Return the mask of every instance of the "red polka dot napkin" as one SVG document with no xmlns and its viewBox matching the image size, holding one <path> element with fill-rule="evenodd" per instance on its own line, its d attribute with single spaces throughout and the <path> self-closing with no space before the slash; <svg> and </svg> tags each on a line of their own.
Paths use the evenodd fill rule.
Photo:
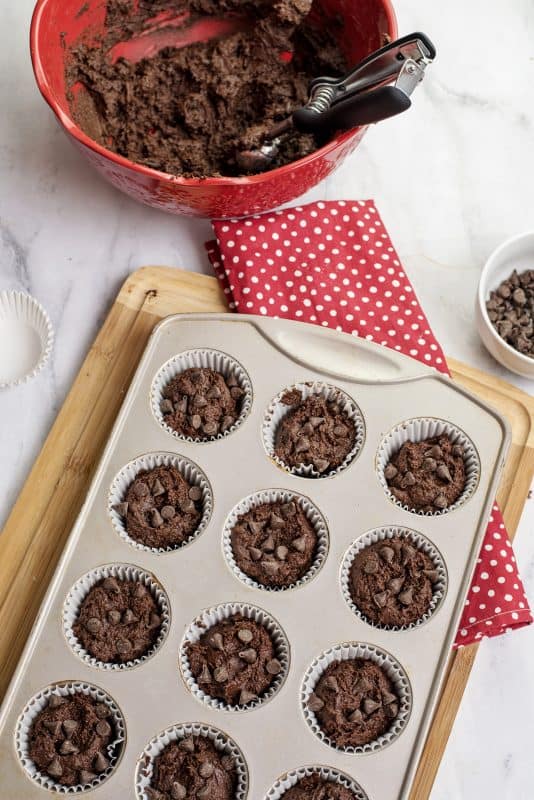
<svg viewBox="0 0 534 800">
<path fill-rule="evenodd" d="M 372 201 L 328 201 L 277 211 L 239 220 L 215 221 L 213 225 L 217 240 L 206 244 L 209 258 L 228 298 L 229 307 L 236 312 L 274 316 L 314 323 L 365 338 L 409 355 L 447 374 L 448 370 L 443 352 L 436 340 Z M 460 646 L 531 623 L 532 618 L 517 569 L 513 552 L 499 509 L 494 505 L 455 644 Z"/>
</svg>

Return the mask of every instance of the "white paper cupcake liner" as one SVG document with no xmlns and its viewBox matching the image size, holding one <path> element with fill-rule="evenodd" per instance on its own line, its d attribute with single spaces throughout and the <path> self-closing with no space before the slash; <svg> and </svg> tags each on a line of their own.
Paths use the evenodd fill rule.
<svg viewBox="0 0 534 800">
<path fill-rule="evenodd" d="M 234 800 L 245 800 L 248 792 L 248 770 L 243 754 L 237 744 L 224 732 L 214 727 L 199 723 L 185 723 L 172 726 L 156 736 L 150 741 L 138 760 L 135 778 L 135 788 L 137 800 L 149 800 L 146 790 L 150 785 L 153 774 L 155 760 L 171 742 L 179 741 L 190 736 L 203 736 L 210 739 L 217 750 L 231 756 L 235 760 L 237 775 L 237 787 Z"/>
<path fill-rule="evenodd" d="M 123 715 L 116 703 L 105 691 L 91 684 L 80 682 L 67 681 L 54 684 L 38 692 L 28 703 L 18 720 L 15 733 L 15 747 L 22 766 L 28 776 L 41 787 L 57 793 L 72 794 L 86 791 L 97 787 L 109 778 L 119 762 L 123 752 L 126 735 Z M 64 786 L 45 774 L 40 772 L 29 755 L 29 745 L 31 728 L 38 714 L 46 707 L 51 696 L 58 695 L 65 697 L 81 693 L 88 695 L 98 702 L 107 704 L 112 713 L 117 737 L 108 745 L 108 756 L 110 764 L 107 770 L 96 777 L 91 783 L 86 785 Z"/>
<path fill-rule="evenodd" d="M 432 542 L 417 531 L 402 527 L 391 526 L 372 530 L 364 534 L 351 545 L 343 559 L 340 575 L 342 594 L 352 612 L 364 622 L 379 630 L 398 631 L 404 631 L 418 627 L 428 621 L 439 608 L 447 591 L 448 579 L 447 571 L 442 555 Z M 394 537 L 400 537 L 409 541 L 430 558 L 438 574 L 438 580 L 433 586 L 433 596 L 428 610 L 416 621 L 403 626 L 394 626 L 377 623 L 369 619 L 353 601 L 350 589 L 350 571 L 356 555 L 369 546 L 380 541 L 385 541 Z"/>
<path fill-rule="evenodd" d="M 204 610 L 188 627 L 181 645 L 179 661 L 183 679 L 191 693 L 199 700 L 214 710 L 243 712 L 251 710 L 264 704 L 273 698 L 281 688 L 285 681 L 289 670 L 290 654 L 290 647 L 288 639 L 280 625 L 273 617 L 261 608 L 243 603 L 234 602 L 223 604 Z M 191 671 L 187 651 L 187 644 L 198 641 L 203 634 L 216 624 L 237 614 L 239 614 L 263 626 L 269 634 L 273 642 L 276 656 L 282 666 L 282 670 L 273 680 L 268 690 L 262 696 L 251 702 L 243 705 L 231 705 L 218 698 L 213 698 L 201 689 Z"/>
<path fill-rule="evenodd" d="M 36 376 L 47 362 L 53 346 L 54 334 L 48 314 L 38 301 L 28 294 L 17 291 L 4 290 L 0 292 L 0 388 L 4 388 L 17 386 Z"/>
<path fill-rule="evenodd" d="M 480 460 L 474 444 L 462 430 L 451 423 L 441 419 L 433 418 L 413 418 L 398 425 L 386 435 L 379 448 L 376 458 L 376 469 L 379 481 L 387 496 L 394 504 L 407 511 L 423 516 L 437 516 L 447 514 L 463 505 L 473 495 L 477 488 L 480 475 Z M 454 445 L 458 444 L 463 447 L 466 479 L 464 488 L 458 500 L 447 508 L 426 512 L 420 511 L 400 502 L 392 493 L 387 483 L 384 473 L 385 467 L 406 441 L 418 442 L 438 436 L 446 433 Z"/>
<path fill-rule="evenodd" d="M 409 719 L 412 706 L 412 690 L 406 673 L 396 659 L 385 651 L 371 644 L 354 642 L 340 644 L 324 652 L 316 658 L 306 672 L 300 692 L 301 706 L 307 723 L 315 735 L 324 743 L 339 752 L 358 754 L 374 753 L 388 746 L 402 733 Z M 338 747 L 323 731 L 314 713 L 308 708 L 308 701 L 325 669 L 333 662 L 357 659 L 371 660 L 383 669 L 393 683 L 399 699 L 399 712 L 388 731 L 370 743 L 359 746 Z"/>
<path fill-rule="evenodd" d="M 310 382 L 298 383 L 281 391 L 273 400 L 267 410 L 262 427 L 262 435 L 264 446 L 269 457 L 283 470 L 297 476 L 307 478 L 326 478 L 335 476 L 348 467 L 359 454 L 363 446 L 365 437 L 365 423 L 360 409 L 351 397 L 341 390 L 327 383 L 316 381 Z M 279 426 L 284 418 L 295 406 L 287 405 L 281 401 L 284 396 L 294 390 L 300 391 L 303 401 L 314 395 L 321 395 L 328 401 L 334 401 L 338 403 L 346 417 L 355 424 L 355 441 L 353 446 L 342 463 L 337 468 L 320 473 L 311 465 L 300 465 L 292 468 L 275 454 L 276 435 Z"/>
<path fill-rule="evenodd" d="M 265 800 L 282 800 L 285 794 L 302 779 L 314 775 L 318 775 L 323 779 L 343 787 L 351 792 L 354 796 L 356 800 L 369 800 L 367 794 L 357 782 L 347 774 L 333 768 L 325 766 L 315 765 L 317 766 L 303 767 L 291 771 L 281 776 L 271 788 L 266 796 Z"/>
<path fill-rule="evenodd" d="M 186 458 L 172 453 L 156 452 L 140 456 L 123 467 L 115 478 L 111 486 L 108 498 L 108 511 L 113 527 L 122 539 L 137 549 L 157 554 L 173 552 L 192 543 L 206 528 L 210 520 L 213 504 L 212 492 L 207 477 L 198 466 Z M 160 466 L 174 466 L 192 486 L 198 486 L 202 492 L 202 516 L 197 528 L 190 537 L 180 544 L 163 548 L 152 548 L 130 537 L 126 529 L 124 520 L 115 509 L 116 505 L 123 502 L 128 489 L 140 472 L 153 469 Z"/>
<path fill-rule="evenodd" d="M 314 504 L 305 496 L 295 492 L 279 489 L 269 489 L 249 495 L 238 503 L 232 510 L 226 519 L 223 530 L 223 550 L 228 566 L 236 577 L 248 586 L 264 591 L 279 592 L 295 589 L 309 582 L 321 569 L 326 559 L 329 548 L 329 536 L 327 524 L 323 516 Z M 285 503 L 296 502 L 305 514 L 317 537 L 316 555 L 307 573 L 300 579 L 287 586 L 266 586 L 256 581 L 241 570 L 236 562 L 232 546 L 231 535 L 239 517 L 254 508 L 263 504 L 279 502 Z"/>
<path fill-rule="evenodd" d="M 166 593 L 161 585 L 151 573 L 129 564 L 110 564 L 96 568 L 82 576 L 71 589 L 65 601 L 62 615 L 64 632 L 68 643 L 74 653 L 90 666 L 109 671 L 126 670 L 133 668 L 150 659 L 161 647 L 169 631 L 171 619 L 169 601 Z M 77 638 L 73 630 L 73 626 L 77 621 L 82 603 L 92 588 L 102 580 L 109 577 L 113 577 L 122 581 L 130 581 L 139 582 L 147 588 L 155 601 L 162 621 L 159 635 L 156 641 L 148 651 L 141 657 L 120 663 L 108 663 L 99 660 L 86 651 Z"/>
<path fill-rule="evenodd" d="M 240 363 L 228 355 L 220 351 L 204 349 L 197 349 L 184 352 L 172 358 L 163 365 L 154 378 L 151 389 L 150 398 L 152 413 L 161 427 L 175 438 L 197 444 L 207 443 L 223 439 L 235 431 L 243 422 L 249 414 L 252 404 L 253 395 L 251 382 L 247 373 Z M 184 435 L 167 424 L 161 411 L 161 404 L 164 398 L 163 391 L 170 382 L 180 374 L 190 368 L 209 368 L 220 373 L 226 378 L 235 377 L 238 385 L 244 392 L 239 416 L 236 422 L 225 431 L 214 436 L 198 439 Z"/>
</svg>

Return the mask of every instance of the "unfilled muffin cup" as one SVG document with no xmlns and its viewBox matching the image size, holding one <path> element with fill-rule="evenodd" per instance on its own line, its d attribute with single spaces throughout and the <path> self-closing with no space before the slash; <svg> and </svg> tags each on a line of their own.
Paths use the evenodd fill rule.
<svg viewBox="0 0 534 800">
<path fill-rule="evenodd" d="M 0 293 L 0 389 L 17 386 L 35 377 L 42 369 L 50 357 L 54 340 L 53 328 L 48 314 L 39 302 L 27 293 L 3 289 Z"/>
<path fill-rule="evenodd" d="M 325 562 L 329 548 L 329 536 L 327 524 L 323 516 L 316 506 L 306 497 L 298 493 L 280 489 L 269 489 L 249 495 L 238 503 L 231 511 L 225 522 L 223 530 L 223 550 L 229 568 L 238 579 L 250 587 L 266 591 L 279 592 L 298 588 L 313 579 Z M 232 532 L 240 516 L 247 513 L 255 507 L 270 503 L 288 503 L 292 501 L 298 503 L 312 527 L 317 537 L 317 543 L 315 557 L 310 567 L 305 575 L 297 581 L 287 586 L 268 586 L 260 583 L 249 576 L 241 570 L 236 561 L 232 545 Z"/>
<path fill-rule="evenodd" d="M 307 723 L 312 731 L 321 741 L 339 752 L 355 754 L 365 754 L 378 752 L 390 744 L 401 735 L 409 719 L 412 706 L 412 690 L 406 673 L 397 660 L 389 653 L 371 644 L 356 642 L 349 642 L 340 644 L 324 652 L 313 661 L 305 674 L 300 693 L 301 706 Z M 314 712 L 309 709 L 308 701 L 323 673 L 331 663 L 363 658 L 369 660 L 381 667 L 393 683 L 399 702 L 399 711 L 388 730 L 374 741 L 358 746 L 338 747 L 323 731 Z"/>
<path fill-rule="evenodd" d="M 235 431 L 243 422 L 249 414 L 252 404 L 253 393 L 250 379 L 246 371 L 240 363 L 228 355 L 219 351 L 204 349 L 197 349 L 184 352 L 172 358 L 161 367 L 153 381 L 150 394 L 150 400 L 152 412 L 159 425 L 167 432 L 177 439 L 198 444 L 212 442 L 225 438 Z M 244 393 L 239 415 L 235 423 L 222 433 L 204 438 L 197 438 L 186 436 L 173 428 L 166 423 L 161 408 L 161 403 L 165 399 L 163 393 L 165 389 L 171 381 L 186 370 L 192 368 L 208 368 L 222 374 L 225 380 L 233 376 Z"/>
<path fill-rule="evenodd" d="M 208 524 L 212 513 L 213 501 L 211 488 L 206 476 L 198 466 L 191 461 L 183 457 L 172 453 L 156 452 L 141 456 L 125 465 L 116 476 L 111 486 L 108 498 L 108 511 L 113 527 L 122 539 L 137 549 L 157 554 L 173 552 L 182 548 L 193 542 L 204 531 Z M 199 487 L 202 493 L 202 515 L 199 524 L 193 533 L 182 543 L 164 548 L 152 548 L 132 538 L 127 532 L 124 520 L 114 507 L 123 502 L 129 487 L 134 481 L 140 472 L 162 466 L 175 467 L 190 485 Z"/>
<path fill-rule="evenodd" d="M 126 738 L 124 717 L 114 700 L 103 690 L 91 684 L 71 681 L 64 681 L 52 685 L 42 690 L 31 698 L 18 720 L 15 733 L 15 747 L 22 766 L 29 778 L 43 788 L 53 792 L 67 794 L 83 792 L 100 786 L 114 771 L 122 755 Z M 116 736 L 115 740 L 108 745 L 109 768 L 85 785 L 65 786 L 56 782 L 49 776 L 40 772 L 29 755 L 29 742 L 32 725 L 40 712 L 47 706 L 50 699 L 53 695 L 68 697 L 79 693 L 86 694 L 99 703 L 104 703 L 110 710 L 114 721 Z"/>
<path fill-rule="evenodd" d="M 301 780 L 314 775 L 319 775 L 322 779 L 333 783 L 343 787 L 351 792 L 354 796 L 356 800 L 368 800 L 368 796 L 359 784 L 351 777 L 345 773 L 327 766 L 318 766 L 302 767 L 289 772 L 280 777 L 271 788 L 266 796 L 265 800 L 283 800 L 285 794 Z"/>
<path fill-rule="evenodd" d="M 438 609 L 442 602 L 447 590 L 448 577 L 446 567 L 442 555 L 432 542 L 418 532 L 407 528 L 391 526 L 371 530 L 360 537 L 349 547 L 343 559 L 340 575 L 342 594 L 352 612 L 364 622 L 378 629 L 392 631 L 403 631 L 415 628 L 427 622 Z M 350 573 L 355 557 L 369 546 L 381 541 L 386 541 L 396 537 L 409 540 L 415 547 L 425 553 L 431 560 L 438 574 L 438 579 L 433 586 L 433 594 L 428 610 L 416 621 L 403 626 L 397 626 L 387 625 L 370 620 L 356 604 L 352 597 L 350 589 L 351 578 Z"/>
<path fill-rule="evenodd" d="M 446 514 L 458 508 L 472 497 L 478 485 L 480 474 L 480 460 L 474 445 L 467 435 L 459 428 L 447 421 L 435 418 L 415 418 L 404 421 L 391 430 L 382 441 L 379 447 L 376 458 L 376 470 L 379 481 L 389 499 L 397 506 L 407 511 L 423 516 L 437 516 Z M 465 483 L 464 488 L 459 498 L 447 508 L 424 512 L 402 503 L 391 492 L 384 474 L 384 470 L 391 459 L 407 441 L 420 442 L 441 435 L 447 435 L 452 443 L 461 445 L 463 449 L 463 456 L 465 468 Z"/>
<path fill-rule="evenodd" d="M 258 707 L 269 701 L 278 693 L 285 681 L 289 670 L 290 656 L 290 646 L 286 635 L 280 625 L 270 614 L 258 607 L 243 603 L 232 602 L 223 604 L 204 610 L 189 626 L 182 641 L 179 660 L 183 679 L 187 687 L 196 698 L 214 710 L 229 711 L 248 711 Z M 243 705 L 231 705 L 218 698 L 213 697 L 202 690 L 191 672 L 187 651 L 188 644 L 197 642 L 211 627 L 237 614 L 240 614 L 264 627 L 268 633 L 274 645 L 275 655 L 282 667 L 280 673 L 275 676 L 267 691 L 255 700 Z"/>
<path fill-rule="evenodd" d="M 151 573 L 129 564 L 109 564 L 94 569 L 83 576 L 76 582 L 67 595 L 62 614 L 64 632 L 68 643 L 75 654 L 92 667 L 96 667 L 107 671 L 131 669 L 150 659 L 157 652 L 164 642 L 169 630 L 171 621 L 170 606 L 167 594 L 161 585 Z M 73 627 L 77 621 L 82 604 L 92 588 L 102 580 L 109 577 L 113 577 L 119 580 L 138 582 L 147 588 L 156 604 L 161 618 L 161 626 L 157 640 L 143 656 L 122 663 L 110 663 L 101 661 L 86 651 L 74 633 Z"/>
<path fill-rule="evenodd" d="M 283 470 L 297 476 L 305 478 L 326 478 L 335 476 L 348 467 L 359 454 L 363 446 L 365 438 L 365 425 L 362 413 L 353 399 L 346 393 L 340 389 L 324 382 L 317 381 L 298 383 L 281 391 L 270 404 L 266 412 L 262 427 L 263 444 L 269 457 Z M 355 429 L 355 439 L 351 449 L 341 464 L 334 469 L 322 473 L 315 469 L 313 465 L 302 465 L 291 467 L 275 454 L 277 431 L 284 417 L 298 405 L 287 405 L 282 402 L 282 398 L 292 391 L 299 391 L 302 396 L 301 402 L 314 395 L 320 395 L 327 401 L 337 403 L 346 417 L 354 423 Z"/>
<path fill-rule="evenodd" d="M 137 800 L 149 800 L 146 790 L 150 786 L 153 775 L 155 760 L 169 744 L 191 736 L 204 736 L 211 740 L 217 750 L 226 755 L 231 756 L 235 761 L 237 776 L 237 787 L 234 800 L 245 800 L 248 792 L 248 770 L 243 754 L 237 744 L 224 732 L 214 727 L 199 723 L 185 723 L 172 726 L 156 736 L 149 742 L 138 760 L 135 777 L 135 788 Z"/>
</svg>

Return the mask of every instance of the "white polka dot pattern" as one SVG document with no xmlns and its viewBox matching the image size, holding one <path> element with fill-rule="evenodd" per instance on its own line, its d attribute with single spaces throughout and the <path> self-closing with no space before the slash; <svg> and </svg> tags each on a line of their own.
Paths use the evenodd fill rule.
<svg viewBox="0 0 534 800">
<path fill-rule="evenodd" d="M 446 374 L 448 370 L 443 352 L 435 338 L 381 220 L 373 201 L 324 201 L 254 216 L 244 220 L 228 220 L 212 223 L 217 240 L 206 244 L 208 255 L 232 310 L 236 312 L 286 318 L 317 324 L 364 338 L 411 356 Z M 494 506 L 456 640 L 457 647 L 533 622 L 499 509 Z"/>
</svg>

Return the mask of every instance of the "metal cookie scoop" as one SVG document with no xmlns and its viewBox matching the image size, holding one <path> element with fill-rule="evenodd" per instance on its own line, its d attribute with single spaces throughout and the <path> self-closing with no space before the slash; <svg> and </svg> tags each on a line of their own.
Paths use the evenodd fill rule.
<svg viewBox="0 0 534 800">
<path fill-rule="evenodd" d="M 340 78 L 322 77 L 315 79 L 310 85 L 310 98 L 306 105 L 298 109 L 288 118 L 278 123 L 266 134 L 263 144 L 258 149 L 241 151 L 236 154 L 236 160 L 239 167 L 246 172 L 260 172 L 270 168 L 284 138 L 296 131 L 323 136 L 328 134 L 378 122 L 401 113 L 411 107 L 411 94 L 424 76 L 425 69 L 435 59 L 436 51 L 431 41 L 423 33 L 415 33 L 401 38 L 370 54 L 345 76 Z"/>
</svg>

